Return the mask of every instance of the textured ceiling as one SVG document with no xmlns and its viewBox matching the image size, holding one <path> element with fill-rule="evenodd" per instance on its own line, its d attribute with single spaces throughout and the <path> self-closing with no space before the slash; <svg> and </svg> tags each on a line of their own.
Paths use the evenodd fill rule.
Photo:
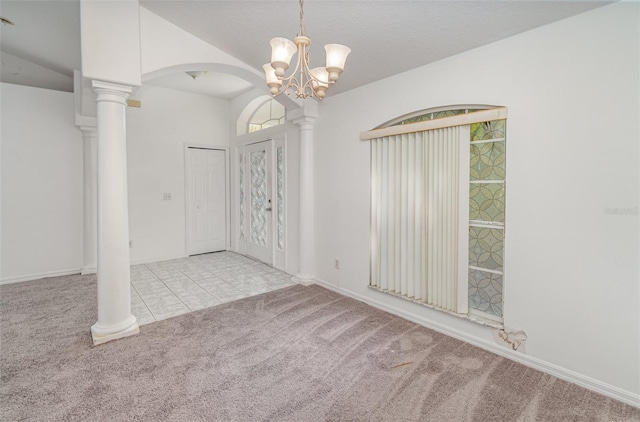
<svg viewBox="0 0 640 422">
<path fill-rule="evenodd" d="M 402 1 L 340 1 L 306 0 L 305 5 L 305 32 L 313 39 L 310 54 L 312 67 L 323 65 L 324 57 L 323 45 L 329 43 L 345 44 L 352 49 L 343 74 L 337 84 L 330 89 L 328 96 L 460 53 L 612 2 L 606 1 L 501 0 L 497 1 L 476 0 L 472 1 Z M 291 39 L 298 33 L 299 10 L 297 0 L 253 1 L 140 0 L 140 4 L 147 9 L 259 70 L 270 58 L 270 39 L 279 35 Z M 1 44 L 2 51 L 69 76 L 80 67 L 80 45 L 79 0 L 24 1 L 0 0 L 0 14 L 16 21 L 16 26 L 3 26 Z M 226 97 L 234 96 L 234 92 L 225 92 Z"/>
<path fill-rule="evenodd" d="M 15 25 L 1 25 L 2 37 L 0 41 L 0 47 L 3 51 L 54 71 L 72 77 L 74 69 L 80 69 L 81 64 L 80 39 L 80 16 L 79 1 L 75 0 L 65 1 L 14 1 L 0 0 L 0 14 L 14 21 Z"/>
<path fill-rule="evenodd" d="M 252 88 L 252 86 L 249 82 L 232 75 L 213 72 L 207 72 L 195 79 L 183 72 L 179 72 L 155 78 L 145 83 L 183 91 L 212 96 L 218 98 L 230 99 Z"/>
<path fill-rule="evenodd" d="M 330 95 L 399 73 L 601 6 L 608 2 L 584 1 L 481 1 L 337 1 L 307 0 L 304 5 L 305 28 L 312 41 L 310 56 L 313 68 L 324 64 L 324 44 L 339 43 L 350 47 L 352 52 L 348 58 L 345 71 L 336 85 L 329 90 Z M 279 35 L 291 39 L 297 34 L 299 21 L 298 2 L 294 0 L 268 1 L 202 1 L 180 0 L 141 0 L 144 7 L 257 69 L 270 60 L 270 39 Z"/>
</svg>

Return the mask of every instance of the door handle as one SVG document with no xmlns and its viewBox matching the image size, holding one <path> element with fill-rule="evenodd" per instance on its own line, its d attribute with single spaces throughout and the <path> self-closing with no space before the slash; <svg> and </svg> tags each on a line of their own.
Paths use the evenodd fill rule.
<svg viewBox="0 0 640 422">
<path fill-rule="evenodd" d="M 267 207 L 266 210 L 266 211 L 271 212 L 272 210 L 272 208 L 271 207 Z"/>
<path fill-rule="evenodd" d="M 272 211 L 271 200 L 272 199 L 268 199 L 268 208 L 267 206 L 266 211 L 270 212 Z"/>
</svg>

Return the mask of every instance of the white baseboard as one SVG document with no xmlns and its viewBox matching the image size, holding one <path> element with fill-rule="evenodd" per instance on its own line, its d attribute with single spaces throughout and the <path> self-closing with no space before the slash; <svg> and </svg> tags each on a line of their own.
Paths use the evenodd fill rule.
<svg viewBox="0 0 640 422">
<path fill-rule="evenodd" d="M 71 269 L 34 274 L 33 274 L 2 278 L 0 281 L 0 285 L 11 284 L 19 282 L 36 280 L 44 278 L 62 276 L 77 274 L 81 274 L 83 275 L 96 273 L 96 267 L 83 267 Z M 135 261 L 130 262 L 130 265 L 134 265 L 150 263 L 176 259 L 184 258 L 188 255 L 180 255 L 176 256 L 172 256 Z"/>
<path fill-rule="evenodd" d="M 325 281 L 315 278 L 315 283 L 323 287 L 403 318 L 418 324 L 476 346 L 501 356 L 549 374 L 561 379 L 636 407 L 640 407 L 640 394 L 636 394 L 581 374 L 532 356 L 513 351 L 477 337 L 423 317 L 417 316 L 401 309 L 333 285 Z"/>
<path fill-rule="evenodd" d="M 82 275 L 93 274 L 97 273 L 97 268 L 94 266 L 87 266 L 89 267 L 84 266 L 83 268 L 82 266 L 81 273 Z"/>
<path fill-rule="evenodd" d="M 11 284 L 26 281 L 38 280 L 43 278 L 63 276 L 81 273 L 81 268 L 75 268 L 71 269 L 56 271 L 34 274 L 18 276 L 3 278 L 0 281 L 0 285 Z"/>
</svg>

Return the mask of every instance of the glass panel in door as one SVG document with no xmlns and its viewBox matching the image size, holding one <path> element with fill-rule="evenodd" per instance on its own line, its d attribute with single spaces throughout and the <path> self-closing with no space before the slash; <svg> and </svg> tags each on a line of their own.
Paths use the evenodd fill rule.
<svg viewBox="0 0 640 422">
<path fill-rule="evenodd" d="M 248 189 L 249 197 L 249 225 L 247 247 L 247 254 L 271 265 L 273 259 L 272 240 L 272 210 L 271 187 L 272 159 L 272 149 L 271 140 L 246 147 L 245 174 L 249 175 L 249 185 Z"/>
</svg>

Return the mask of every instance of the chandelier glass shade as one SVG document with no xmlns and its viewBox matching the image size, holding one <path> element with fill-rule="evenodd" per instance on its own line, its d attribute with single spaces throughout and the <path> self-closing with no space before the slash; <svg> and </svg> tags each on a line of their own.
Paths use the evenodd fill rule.
<svg viewBox="0 0 640 422">
<path fill-rule="evenodd" d="M 273 38 L 270 43 L 272 48 L 271 61 L 263 66 L 267 84 L 273 96 L 277 96 L 291 89 L 298 98 L 314 97 L 320 100 L 324 97 L 329 86 L 337 81 L 345 66 L 346 58 L 351 51 L 348 47 L 338 44 L 329 44 L 325 45 L 326 57 L 326 66 L 309 69 L 309 54 L 308 49 L 312 40 L 304 34 L 303 7 L 303 0 L 300 0 L 300 33 L 292 40 L 280 37 Z M 290 76 L 285 76 L 285 72 L 290 66 L 291 60 L 296 53 L 298 54 L 296 66 Z"/>
</svg>

